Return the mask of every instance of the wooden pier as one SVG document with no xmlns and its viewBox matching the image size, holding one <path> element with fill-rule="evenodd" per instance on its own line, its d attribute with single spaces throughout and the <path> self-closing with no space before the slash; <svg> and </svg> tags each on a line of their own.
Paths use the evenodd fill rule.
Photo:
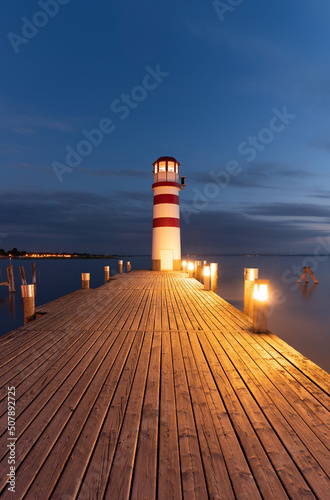
<svg viewBox="0 0 330 500">
<path fill-rule="evenodd" d="M 179 272 L 134 271 L 116 277 L 97 289 L 80 290 L 38 308 L 39 318 L 0 339 L 1 423 L 0 491 L 2 499 L 129 499 L 145 500 L 214 499 L 330 499 L 330 375 L 297 352 L 274 334 L 254 334 L 248 317 L 196 281 Z M 9 492 L 6 483 L 9 471 L 7 440 L 7 387 L 16 386 L 16 493 Z"/>
</svg>

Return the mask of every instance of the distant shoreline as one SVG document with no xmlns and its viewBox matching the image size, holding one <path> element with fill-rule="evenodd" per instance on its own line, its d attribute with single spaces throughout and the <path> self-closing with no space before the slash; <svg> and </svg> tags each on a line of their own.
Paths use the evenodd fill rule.
<svg viewBox="0 0 330 500">
<path fill-rule="evenodd" d="M 41 260 L 49 259 L 58 260 L 67 260 L 71 259 L 75 260 L 82 259 L 111 259 L 111 260 L 124 258 L 141 257 L 152 257 L 148 254 L 126 255 L 88 254 L 57 254 L 59 255 L 51 254 L 47 254 L 37 255 L 33 254 L 31 255 L 18 256 L 10 255 L 0 255 L 0 259 L 5 259 L 9 260 L 13 259 L 24 260 L 32 260 L 30 259 Z M 192 253 L 194 254 L 184 254 L 186 260 L 187 259 L 195 257 L 205 257 L 209 256 L 218 257 L 244 257 L 248 258 L 261 257 L 314 257 L 314 254 L 271 254 L 267 253 L 261 254 L 236 254 L 232 253 L 218 254 L 208 253 L 198 254 Z M 319 254 L 320 257 L 328 257 L 330 254 Z"/>
</svg>

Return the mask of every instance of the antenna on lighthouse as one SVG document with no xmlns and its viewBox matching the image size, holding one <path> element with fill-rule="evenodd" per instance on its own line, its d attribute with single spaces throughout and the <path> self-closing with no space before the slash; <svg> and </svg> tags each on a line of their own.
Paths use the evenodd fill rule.
<svg viewBox="0 0 330 500">
<path fill-rule="evenodd" d="M 181 270 L 181 251 L 180 228 L 179 195 L 180 190 L 185 187 L 185 178 L 181 177 L 181 183 L 180 185 L 179 168 L 180 165 L 174 157 L 164 156 L 159 158 L 153 164 L 154 182 L 152 186 L 154 193 L 153 222 L 152 255 L 152 270 L 158 271 L 162 270 Z"/>
</svg>

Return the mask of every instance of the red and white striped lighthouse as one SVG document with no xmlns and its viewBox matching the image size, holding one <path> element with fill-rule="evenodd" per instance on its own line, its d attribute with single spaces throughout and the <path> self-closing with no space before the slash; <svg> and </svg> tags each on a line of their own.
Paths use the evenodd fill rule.
<svg viewBox="0 0 330 500">
<path fill-rule="evenodd" d="M 152 186 L 154 193 L 153 220 L 152 257 L 152 270 L 181 270 L 181 252 L 180 229 L 179 192 L 184 186 L 184 182 L 180 185 L 179 178 L 179 164 L 175 158 L 168 156 L 159 157 L 153 164 L 154 182 Z"/>
</svg>

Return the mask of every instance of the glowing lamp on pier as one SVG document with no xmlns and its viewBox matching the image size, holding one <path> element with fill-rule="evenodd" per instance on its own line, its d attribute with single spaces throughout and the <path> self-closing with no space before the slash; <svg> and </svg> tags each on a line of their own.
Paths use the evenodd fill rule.
<svg viewBox="0 0 330 500">
<path fill-rule="evenodd" d="M 152 270 L 158 271 L 162 270 L 170 270 L 181 271 L 181 251 L 180 228 L 179 193 L 185 186 L 185 178 L 182 176 L 180 184 L 179 169 L 180 165 L 174 157 L 166 156 L 162 156 L 153 163 L 154 182 L 152 186 L 154 194 L 153 221 L 152 256 Z"/>
<path fill-rule="evenodd" d="M 210 266 L 204 266 L 203 272 L 204 280 L 204 290 L 210 290 L 210 286 L 211 274 Z"/>
<path fill-rule="evenodd" d="M 189 278 L 195 277 L 194 276 L 194 264 L 193 262 L 189 262 L 188 265 L 188 272 Z"/>
<path fill-rule="evenodd" d="M 268 300 L 268 294 L 269 280 L 263 280 L 257 279 L 254 281 L 253 302 L 253 328 L 254 332 L 262 333 L 267 332 L 267 322 Z"/>
<path fill-rule="evenodd" d="M 254 299 L 260 301 L 260 302 L 264 302 L 267 301 L 268 297 L 268 283 L 256 283 L 255 281 L 254 288 L 254 296 L 253 294 Z M 256 280 L 259 282 L 262 280 Z"/>
<path fill-rule="evenodd" d="M 183 262 L 182 260 L 182 269 L 185 273 L 186 272 L 187 264 L 188 263 L 184 260 Z"/>
</svg>

